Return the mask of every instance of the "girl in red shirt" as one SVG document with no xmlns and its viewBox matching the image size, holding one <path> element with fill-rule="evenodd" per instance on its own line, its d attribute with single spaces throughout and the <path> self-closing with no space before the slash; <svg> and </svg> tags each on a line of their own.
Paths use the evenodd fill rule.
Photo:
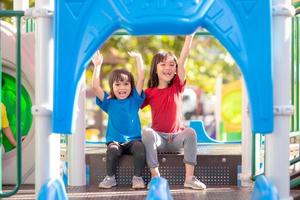
<svg viewBox="0 0 300 200">
<path fill-rule="evenodd" d="M 186 75 L 185 68 L 186 62 L 191 46 L 193 35 L 191 35 L 186 37 L 185 42 L 181 51 L 180 57 L 178 61 L 174 55 L 168 52 L 159 52 L 153 57 L 150 72 L 150 78 L 148 82 L 148 89 L 145 90 L 146 98 L 142 107 L 150 105 L 152 116 L 152 126 L 143 131 L 142 140 L 146 149 L 146 160 L 151 173 L 152 178 L 156 176 L 160 176 L 158 165 L 157 150 L 177 151 L 182 148 L 184 149 L 185 176 L 184 188 L 185 187 L 196 189 L 204 189 L 207 187 L 194 176 L 194 170 L 197 160 L 197 139 L 195 131 L 191 128 L 184 128 L 181 122 L 181 107 L 182 101 L 181 97 L 186 83 Z"/>
</svg>

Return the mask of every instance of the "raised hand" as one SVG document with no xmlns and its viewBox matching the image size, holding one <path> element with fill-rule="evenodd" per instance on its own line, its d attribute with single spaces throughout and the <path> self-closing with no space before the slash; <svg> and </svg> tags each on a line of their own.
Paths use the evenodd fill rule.
<svg viewBox="0 0 300 200">
<path fill-rule="evenodd" d="M 140 53 L 138 52 L 130 51 L 128 52 L 129 56 L 130 56 L 136 59 L 142 59 L 142 57 Z"/>
<path fill-rule="evenodd" d="M 143 88 L 144 80 L 144 64 L 142 56 L 139 52 L 135 52 L 131 51 L 127 53 L 130 54 L 128 55 L 135 59 L 137 68 L 137 72 L 138 74 L 136 87 L 138 94 L 141 94 Z"/>
<path fill-rule="evenodd" d="M 92 59 L 93 64 L 96 66 L 101 66 L 103 61 L 103 56 L 100 52 L 99 49 L 94 55 Z"/>
<path fill-rule="evenodd" d="M 181 83 L 183 83 L 186 77 L 186 73 L 185 68 L 187 59 L 192 45 L 192 41 L 195 34 L 195 32 L 190 35 L 188 35 L 185 37 L 185 41 L 181 51 L 180 56 L 178 60 L 178 67 L 177 71 L 179 79 L 180 79 Z"/>
<path fill-rule="evenodd" d="M 95 94 L 102 102 L 104 96 L 104 92 L 100 85 L 100 78 L 101 66 L 103 61 L 103 57 L 99 50 L 94 55 L 92 59 L 93 65 L 94 63 L 94 68 L 92 82 L 92 87 Z"/>
</svg>

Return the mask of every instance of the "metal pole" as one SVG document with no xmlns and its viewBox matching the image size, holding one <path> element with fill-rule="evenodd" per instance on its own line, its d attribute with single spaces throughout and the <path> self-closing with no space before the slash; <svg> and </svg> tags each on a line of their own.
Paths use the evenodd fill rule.
<svg viewBox="0 0 300 200">
<path fill-rule="evenodd" d="M 45 14 L 46 13 L 54 10 L 54 0 L 37 0 L 35 10 L 36 16 L 36 34 L 35 61 L 36 65 L 35 84 L 35 101 L 36 105 L 32 107 L 32 112 L 35 118 L 35 190 L 37 195 L 44 181 L 54 178 L 59 178 L 60 154 L 60 135 L 51 133 L 52 129 L 51 124 L 53 97 L 53 79 L 54 59 L 53 50 L 54 46 L 53 35 L 53 16 Z"/>
<path fill-rule="evenodd" d="M 246 86 L 244 80 L 242 82 L 242 148 L 242 176 L 241 178 L 242 182 L 242 186 L 243 186 L 247 187 L 252 185 L 251 176 L 251 159 L 252 151 L 251 153 L 252 143 L 252 134 L 250 121 L 249 117 L 248 106 L 249 102 L 247 92 Z"/>
<path fill-rule="evenodd" d="M 78 84 L 77 93 L 77 101 L 74 102 L 76 106 L 74 110 L 75 129 L 75 133 L 69 136 L 67 145 L 68 175 L 68 184 L 71 186 L 81 186 L 86 185 L 86 177 L 85 154 L 85 96 L 86 98 L 85 89 L 85 74 L 84 72 Z"/>
<path fill-rule="evenodd" d="M 293 8 L 291 5 L 291 0 L 272 0 L 273 22 L 272 21 L 273 28 L 273 39 L 272 43 L 273 47 L 273 61 L 274 107 L 274 133 L 266 136 L 266 175 L 275 185 L 278 190 L 281 200 L 291 199 L 289 189 L 290 189 L 289 184 L 290 177 L 289 176 L 289 139 L 290 117 L 292 113 L 291 98 L 291 40 L 292 35 L 291 31 Z"/>
</svg>

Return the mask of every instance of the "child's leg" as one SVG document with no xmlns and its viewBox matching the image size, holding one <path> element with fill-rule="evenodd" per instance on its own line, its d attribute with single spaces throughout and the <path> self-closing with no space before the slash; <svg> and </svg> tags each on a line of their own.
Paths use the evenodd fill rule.
<svg viewBox="0 0 300 200">
<path fill-rule="evenodd" d="M 190 128 L 185 128 L 185 129 L 174 136 L 173 142 L 169 145 L 174 148 L 179 148 L 183 146 L 184 150 L 184 160 L 186 173 L 185 174 L 185 178 L 184 187 L 186 187 L 196 189 L 205 189 L 206 187 L 207 186 L 200 181 L 194 176 L 194 171 L 197 160 L 197 138 L 194 129 Z"/>
<path fill-rule="evenodd" d="M 193 176 L 194 174 L 194 166 L 196 165 L 197 161 L 197 138 L 194 129 L 190 128 L 185 128 L 184 130 L 176 134 L 174 138 L 173 139 L 172 143 L 168 144 L 170 149 L 178 150 L 183 147 L 184 149 L 184 162 L 186 165 L 186 176 Z"/>
<path fill-rule="evenodd" d="M 117 143 L 112 142 L 107 146 L 106 159 L 106 168 L 107 174 L 108 176 L 112 176 L 116 174 L 116 169 L 118 162 L 119 158 L 122 154 L 122 150 L 121 146 Z"/>
<path fill-rule="evenodd" d="M 145 147 L 146 153 L 146 158 L 147 164 L 149 168 L 154 168 L 159 166 L 159 164 L 157 154 L 157 149 L 165 145 L 165 142 L 157 132 L 150 128 L 148 128 L 144 130 L 142 136 L 142 141 Z"/>
<path fill-rule="evenodd" d="M 159 134 L 154 131 L 153 129 L 149 128 L 148 128 L 143 131 L 142 138 L 143 143 L 145 146 L 146 154 L 146 158 L 147 164 L 150 169 L 151 175 L 152 177 L 157 176 L 159 176 L 159 172 L 158 167 L 159 165 L 157 153 L 157 148 L 165 145 L 165 141 L 161 138 Z"/>
<path fill-rule="evenodd" d="M 140 177 L 142 176 L 142 171 L 143 171 L 145 167 L 146 157 L 145 149 L 144 144 L 140 141 L 136 140 L 134 141 L 130 141 L 132 142 L 128 143 L 128 153 L 132 155 L 133 155 L 134 165 L 134 175 Z"/>
<path fill-rule="evenodd" d="M 132 179 L 132 188 L 139 189 L 145 188 L 145 184 L 143 179 L 142 176 L 142 171 L 144 170 L 145 166 L 145 158 L 146 160 L 145 149 L 143 143 L 140 141 L 136 140 L 130 142 L 125 145 L 124 152 L 125 153 L 133 155 L 134 165 L 134 175 Z"/>
</svg>

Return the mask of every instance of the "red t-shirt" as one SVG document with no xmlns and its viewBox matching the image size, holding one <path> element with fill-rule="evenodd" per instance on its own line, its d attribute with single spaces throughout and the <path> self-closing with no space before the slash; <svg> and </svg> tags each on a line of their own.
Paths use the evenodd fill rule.
<svg viewBox="0 0 300 200">
<path fill-rule="evenodd" d="M 155 131 L 167 133 L 174 133 L 178 131 L 183 128 L 181 121 L 181 115 L 182 94 L 186 81 L 182 85 L 178 76 L 179 75 L 175 75 L 172 85 L 166 88 L 160 89 L 156 88 L 149 88 L 145 90 L 146 98 L 142 106 L 142 108 L 150 104 L 152 115 L 152 127 Z"/>
</svg>

